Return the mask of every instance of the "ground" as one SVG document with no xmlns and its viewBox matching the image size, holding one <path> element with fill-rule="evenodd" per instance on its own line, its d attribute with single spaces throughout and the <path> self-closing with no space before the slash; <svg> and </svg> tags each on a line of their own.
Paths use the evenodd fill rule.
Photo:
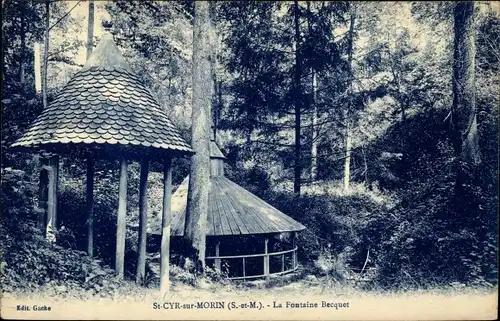
<svg viewBox="0 0 500 321">
<path fill-rule="evenodd" d="M 5 293 L 2 299 L 2 317 L 19 318 L 40 317 L 42 312 L 44 318 L 110 318 L 143 319 L 151 318 L 164 319 L 188 318 L 201 319 L 235 319 L 239 318 L 258 319 L 284 318 L 291 319 L 385 319 L 415 318 L 424 319 L 495 319 L 497 311 L 497 288 L 471 288 L 458 286 L 429 290 L 417 290 L 392 292 L 386 292 L 379 290 L 363 290 L 353 285 L 329 282 L 325 279 L 306 278 L 283 284 L 274 284 L 263 281 L 241 284 L 212 282 L 203 280 L 194 286 L 179 282 L 173 282 L 170 293 L 161 299 L 157 288 L 146 288 L 137 286 L 131 282 L 126 282 L 112 295 L 90 294 L 83 290 L 66 290 L 62 294 L 49 285 L 32 292 Z M 51 312 L 17 311 L 17 305 L 51 307 Z"/>
</svg>

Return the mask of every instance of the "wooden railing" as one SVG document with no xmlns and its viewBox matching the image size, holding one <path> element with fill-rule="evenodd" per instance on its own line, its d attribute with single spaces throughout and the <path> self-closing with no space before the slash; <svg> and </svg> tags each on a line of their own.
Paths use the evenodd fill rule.
<svg viewBox="0 0 500 321">
<path fill-rule="evenodd" d="M 293 249 L 277 252 L 273 252 L 271 253 L 267 252 L 267 243 L 265 253 L 244 255 L 222 256 L 219 255 L 206 257 L 206 259 L 215 261 L 215 268 L 220 270 L 221 260 L 232 259 L 242 259 L 242 266 L 243 276 L 233 277 L 228 277 L 228 279 L 233 280 L 238 280 L 256 278 L 266 277 L 280 275 L 288 273 L 294 271 L 298 268 L 297 259 L 297 251 L 298 247 L 296 245 Z M 256 257 L 263 257 L 264 270 L 264 274 L 254 275 L 246 275 L 246 258 L 254 258 Z M 270 256 L 281 256 L 281 271 L 272 273 L 270 273 Z M 292 267 L 285 270 L 285 255 L 292 252 Z"/>
</svg>

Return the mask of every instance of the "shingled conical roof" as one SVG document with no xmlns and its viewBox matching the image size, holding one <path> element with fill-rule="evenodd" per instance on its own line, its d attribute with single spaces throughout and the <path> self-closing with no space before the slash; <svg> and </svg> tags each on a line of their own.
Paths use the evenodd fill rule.
<svg viewBox="0 0 500 321">
<path fill-rule="evenodd" d="M 192 153 L 191 147 L 183 138 L 140 78 L 131 69 L 119 51 L 111 34 L 108 30 L 104 35 L 85 65 L 64 87 L 56 97 L 28 129 L 24 135 L 11 146 L 57 150 L 64 145 L 74 145 L 82 147 L 97 146 L 133 146 L 164 151 L 168 150 L 184 153 Z"/>
</svg>

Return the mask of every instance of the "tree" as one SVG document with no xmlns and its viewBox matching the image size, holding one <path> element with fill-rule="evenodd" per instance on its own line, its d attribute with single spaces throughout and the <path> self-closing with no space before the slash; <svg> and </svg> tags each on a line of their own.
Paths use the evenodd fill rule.
<svg viewBox="0 0 500 321">
<path fill-rule="evenodd" d="M 87 46 L 86 60 L 90 57 L 93 49 L 94 26 L 94 0 L 89 0 L 88 22 Z"/>
<path fill-rule="evenodd" d="M 43 65 L 42 78 L 42 86 L 43 104 L 45 110 L 48 105 L 47 90 L 48 74 L 49 52 L 49 48 L 50 16 L 50 0 L 45 0 L 45 20 L 44 43 Z"/>
<path fill-rule="evenodd" d="M 476 109 L 475 66 L 476 45 L 475 43 L 474 2 L 456 2 L 454 10 L 454 34 L 453 67 L 453 94 L 452 117 L 452 123 L 454 127 L 454 144 L 456 156 L 468 164 L 477 165 L 481 161 L 477 128 Z"/>
<path fill-rule="evenodd" d="M 20 32 L 21 46 L 20 51 L 21 49 L 20 58 L 20 81 L 21 85 L 24 85 L 25 81 L 25 67 L 26 45 L 26 30 L 25 15 L 21 13 L 20 20 L 21 18 L 20 27 Z"/>
<path fill-rule="evenodd" d="M 344 43 L 332 37 L 337 28 L 342 28 L 345 24 L 343 15 L 347 7 L 345 2 L 309 2 L 309 10 L 299 2 L 249 2 L 243 3 L 225 2 L 220 5 L 223 27 L 223 39 L 227 55 L 224 62 L 230 76 L 227 87 L 226 104 L 221 116 L 219 129 L 236 133 L 242 140 L 238 144 L 242 161 L 249 161 L 249 166 L 266 165 L 273 181 L 293 185 L 295 192 L 304 184 L 307 173 L 314 168 L 314 161 L 323 157 L 328 153 L 323 149 L 313 158 L 315 143 L 327 145 L 330 134 L 336 131 L 338 103 L 335 99 L 343 89 L 340 85 L 345 67 L 342 52 L 345 48 Z M 318 121 L 308 121 L 316 112 Z M 314 77 L 317 83 L 313 87 Z"/>
<path fill-rule="evenodd" d="M 114 27 L 117 32 L 115 38 L 118 45 L 134 70 L 139 73 L 155 95 L 167 114 L 173 119 L 188 139 L 190 134 L 192 91 L 191 85 L 192 33 L 192 9 L 189 3 L 182 4 L 178 1 L 159 1 L 155 2 L 145 1 L 118 1 L 106 3 L 105 7 L 112 17 Z M 174 181 L 178 173 L 174 173 Z"/>
<path fill-rule="evenodd" d="M 196 154 L 192 158 L 186 214 L 185 234 L 196 251 L 195 256 L 196 261 L 203 269 L 205 265 L 205 259 L 207 224 L 208 204 L 210 177 L 210 125 L 213 88 L 213 82 L 210 62 L 212 54 L 212 45 L 213 35 L 210 17 L 210 2 L 195 2 L 195 10 L 193 36 L 193 92 L 192 115 L 192 134 L 191 145 Z"/>
<path fill-rule="evenodd" d="M 348 104 L 345 108 L 344 113 L 345 139 L 345 151 L 344 174 L 344 190 L 349 190 L 350 180 L 350 173 L 351 151 L 352 145 L 351 141 L 351 137 L 350 110 L 353 106 L 352 100 L 353 90 L 353 68 L 352 66 L 353 62 L 354 40 L 355 10 L 355 5 L 352 1 L 350 4 L 350 22 L 348 40 Z"/>
<path fill-rule="evenodd" d="M 295 44 L 295 69 L 294 78 L 295 124 L 295 140 L 294 177 L 294 193 L 298 196 L 300 196 L 301 188 L 302 161 L 301 158 L 301 114 L 303 94 L 301 82 L 302 74 L 301 59 L 299 47 L 300 47 L 300 29 L 299 8 L 298 1 L 294 0 L 294 24 L 295 34 L 294 38 Z"/>
<path fill-rule="evenodd" d="M 311 181 L 314 182 L 317 177 L 317 156 L 318 134 L 317 126 L 318 116 L 318 112 L 316 104 L 317 80 L 317 75 L 314 65 L 311 68 L 311 90 L 310 107 L 312 108 L 311 115 L 311 156 L 311 167 L 310 171 Z M 313 35 L 311 18 L 312 14 L 311 7 L 311 1 L 307 1 L 307 11 L 308 31 L 309 35 Z"/>
</svg>

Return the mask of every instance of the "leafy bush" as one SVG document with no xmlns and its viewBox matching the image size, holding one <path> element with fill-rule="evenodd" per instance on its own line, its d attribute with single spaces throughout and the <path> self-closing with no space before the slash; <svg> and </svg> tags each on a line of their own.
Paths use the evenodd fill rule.
<svg viewBox="0 0 500 321">
<path fill-rule="evenodd" d="M 35 227 L 36 215 L 33 210 L 35 202 L 34 192 L 35 186 L 24 172 L 19 170 L 2 169 L 2 203 L 1 250 L 2 259 L 1 274 L 1 281 L 4 291 L 12 291 L 19 288 L 35 289 L 49 282 L 54 282 L 60 286 L 67 282 L 73 282 L 82 286 L 95 287 L 97 279 L 93 280 L 97 275 L 113 276 L 113 271 L 106 267 L 102 267 L 98 261 L 92 261 L 84 252 L 72 250 L 48 243 L 45 239 L 42 231 Z"/>
<path fill-rule="evenodd" d="M 393 141 L 398 141 L 400 145 L 395 147 L 406 153 L 405 163 L 392 168 L 403 184 L 395 190 L 400 201 L 390 214 L 368 223 L 368 230 L 380 235 L 378 242 L 373 244 L 378 255 L 376 264 L 380 267 L 379 283 L 387 287 L 404 286 L 425 286 L 432 283 L 441 284 L 456 282 L 475 284 L 496 283 L 497 256 L 498 192 L 490 187 L 498 185 L 497 177 L 492 173 L 496 172 L 497 156 L 493 157 L 491 153 L 497 150 L 491 143 L 498 135 L 492 133 L 492 122 L 483 122 L 480 129 L 493 134 L 487 139 L 480 135 L 484 141 L 482 151 L 483 163 L 475 168 L 470 168 L 465 164 L 458 163 L 451 145 L 447 125 L 437 126 L 446 116 L 444 111 L 431 110 L 409 119 L 406 127 L 395 125 L 379 146 L 386 146 Z M 462 175 L 463 186 L 457 190 L 457 165 L 464 169 Z M 407 139 L 403 141 L 394 140 L 394 136 L 401 136 L 404 129 Z M 377 178 L 377 174 L 372 172 L 370 177 Z M 427 135 L 420 135 L 423 130 Z"/>
</svg>

